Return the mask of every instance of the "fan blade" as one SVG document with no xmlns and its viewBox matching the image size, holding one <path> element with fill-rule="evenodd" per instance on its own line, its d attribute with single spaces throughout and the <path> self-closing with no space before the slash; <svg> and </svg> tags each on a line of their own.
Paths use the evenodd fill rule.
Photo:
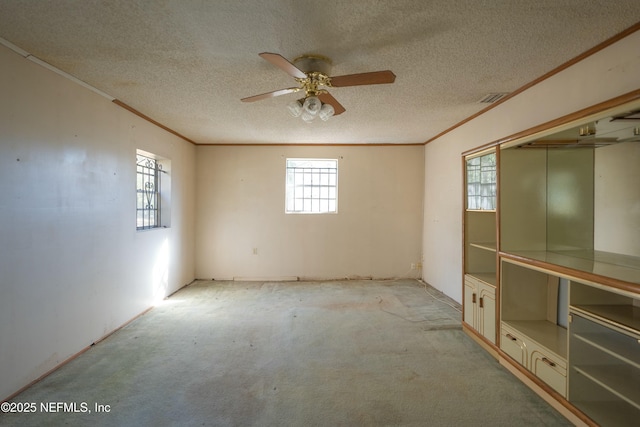
<svg viewBox="0 0 640 427">
<path fill-rule="evenodd" d="M 293 77 L 303 79 L 307 78 L 307 75 L 286 59 L 279 54 L 273 53 L 264 52 L 259 54 L 262 58 L 275 65 Z"/>
<path fill-rule="evenodd" d="M 389 70 L 381 71 L 346 75 L 331 77 L 331 86 L 336 87 L 341 87 L 361 85 L 383 84 L 392 83 L 395 81 L 395 74 Z"/>
<path fill-rule="evenodd" d="M 329 93 L 328 92 L 324 92 L 320 94 L 319 93 L 318 97 L 322 103 L 331 104 L 334 109 L 334 116 L 337 115 L 341 114 L 346 111 L 344 107 Z"/>
<path fill-rule="evenodd" d="M 240 100 L 243 102 L 253 102 L 265 99 L 279 96 L 287 94 L 296 92 L 301 89 L 297 87 L 292 88 L 282 89 L 249 97 L 243 98 Z"/>
</svg>

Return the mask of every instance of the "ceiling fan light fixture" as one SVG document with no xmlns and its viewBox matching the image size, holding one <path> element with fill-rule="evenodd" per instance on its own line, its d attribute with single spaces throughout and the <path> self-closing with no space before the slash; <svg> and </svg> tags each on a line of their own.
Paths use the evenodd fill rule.
<svg viewBox="0 0 640 427">
<path fill-rule="evenodd" d="M 305 110 L 305 111 L 302 112 L 301 117 L 304 122 L 308 123 L 312 122 L 315 118 L 316 116 L 312 114 L 311 114 Z"/>
<path fill-rule="evenodd" d="M 332 105 L 328 104 L 323 104 L 318 114 L 321 119 L 321 120 L 326 121 L 331 117 L 334 115 L 335 111 L 334 107 Z"/>
<path fill-rule="evenodd" d="M 323 121 L 327 121 L 330 117 L 344 113 L 346 109 L 324 88 L 347 87 L 352 86 L 385 84 L 394 83 L 396 76 L 391 70 L 368 72 L 337 76 L 331 76 L 330 72 L 332 63 L 330 59 L 321 55 L 311 54 L 302 55 L 291 62 L 278 53 L 263 52 L 258 55 L 282 70 L 297 81 L 298 86 L 273 91 L 240 99 L 244 102 L 252 102 L 279 96 L 304 90 L 305 98 L 288 104 L 288 110 L 293 117 L 301 117 L 306 122 L 311 122 L 314 118 L 319 116 Z"/>
<path fill-rule="evenodd" d="M 304 111 L 313 116 L 315 116 L 320 112 L 322 105 L 322 104 L 319 98 L 315 96 L 310 96 L 305 99 L 303 106 Z"/>
<path fill-rule="evenodd" d="M 291 115 L 294 117 L 298 117 L 302 114 L 303 110 L 303 107 L 300 101 L 296 100 L 289 103 L 287 106 Z"/>
</svg>

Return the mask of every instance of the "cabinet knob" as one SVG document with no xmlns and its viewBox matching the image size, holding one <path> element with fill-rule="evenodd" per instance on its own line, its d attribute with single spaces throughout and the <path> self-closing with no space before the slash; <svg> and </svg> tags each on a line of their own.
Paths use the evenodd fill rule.
<svg viewBox="0 0 640 427">
<path fill-rule="evenodd" d="M 476 301 L 476 293 L 473 293 L 472 296 L 472 303 L 474 303 L 475 305 Z"/>
<path fill-rule="evenodd" d="M 479 300 L 479 307 L 482 308 L 483 308 L 483 297 L 480 297 Z"/>
</svg>

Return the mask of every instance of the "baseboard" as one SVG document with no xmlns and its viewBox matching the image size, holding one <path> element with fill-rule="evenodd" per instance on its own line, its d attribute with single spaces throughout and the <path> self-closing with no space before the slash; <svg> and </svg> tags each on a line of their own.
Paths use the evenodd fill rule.
<svg viewBox="0 0 640 427">
<path fill-rule="evenodd" d="M 297 281 L 300 279 L 296 276 L 267 276 L 263 277 L 234 277 L 232 281 L 245 281 L 252 282 L 256 281 L 265 282 L 276 282 L 293 281 Z"/>
<path fill-rule="evenodd" d="M 497 360 L 499 359 L 499 354 L 496 346 L 492 343 L 491 343 L 482 336 L 481 336 L 473 329 L 467 324 L 463 320 L 462 324 L 462 328 L 465 333 L 477 343 L 486 351 Z"/>
</svg>

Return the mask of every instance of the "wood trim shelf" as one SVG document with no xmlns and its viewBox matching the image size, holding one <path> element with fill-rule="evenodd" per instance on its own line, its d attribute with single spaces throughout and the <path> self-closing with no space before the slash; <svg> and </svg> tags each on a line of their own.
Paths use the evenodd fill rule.
<svg viewBox="0 0 640 427">
<path fill-rule="evenodd" d="M 470 242 L 469 245 L 476 248 L 493 252 L 497 252 L 497 246 L 496 242 Z"/>
<path fill-rule="evenodd" d="M 594 348 L 626 364 L 633 366 L 638 369 L 640 369 L 640 362 L 638 364 L 636 352 L 631 350 L 626 345 L 621 345 L 619 340 L 612 338 L 611 336 L 600 333 L 575 333 L 572 337 Z"/>
<path fill-rule="evenodd" d="M 584 366 L 575 366 L 571 368 L 577 372 L 584 376 L 637 409 L 640 410 L 640 390 L 635 382 L 630 380 L 634 375 L 632 368 L 628 366 L 611 366 L 588 365 Z"/>
<path fill-rule="evenodd" d="M 635 335 L 640 331 L 640 307 L 629 305 L 590 304 L 588 305 L 570 305 L 570 310 L 585 314 L 590 317 L 594 317 L 599 320 L 612 323 L 616 326 Z"/>
<path fill-rule="evenodd" d="M 556 251 L 500 251 L 499 255 L 504 258 L 509 259 L 564 275 L 573 279 L 597 283 L 633 293 L 640 293 L 640 268 L 631 267 L 636 262 L 640 262 L 639 258 L 598 251 L 590 251 L 594 254 L 591 259 L 585 256 L 589 251 L 582 251 L 583 256 L 576 256 L 574 252 L 568 251 L 564 252 Z M 617 265 L 616 258 L 620 261 Z"/>
</svg>

